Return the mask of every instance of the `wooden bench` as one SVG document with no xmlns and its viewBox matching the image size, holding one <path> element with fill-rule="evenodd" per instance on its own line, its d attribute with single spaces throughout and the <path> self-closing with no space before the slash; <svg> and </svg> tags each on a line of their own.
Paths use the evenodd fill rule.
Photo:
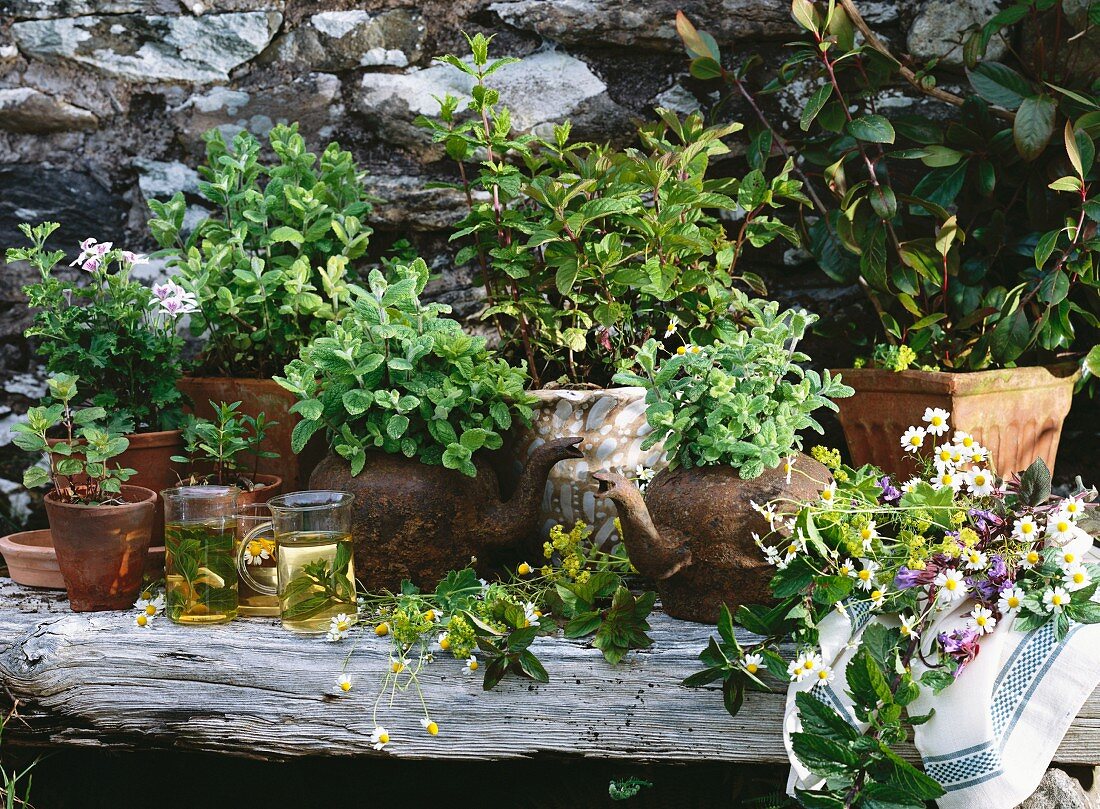
<svg viewBox="0 0 1100 809">
<path fill-rule="evenodd" d="M 18 700 L 20 720 L 5 729 L 4 744 L 207 751 L 270 760 L 310 755 L 389 756 L 401 759 L 506 760 L 543 754 L 650 762 L 787 762 L 780 731 L 784 694 L 749 693 L 738 718 L 726 714 L 717 688 L 686 689 L 679 682 L 698 668 L 697 655 L 714 629 L 655 614 L 651 620 L 655 645 L 613 667 L 584 642 L 547 636 L 533 646 L 552 677 L 547 685 L 510 676 L 490 693 L 482 690 L 480 676 L 465 676 L 461 663 L 445 655 L 421 671 L 420 680 L 440 734 L 431 738 L 420 725 L 420 703 L 412 690 L 379 704 L 379 721 L 389 729 L 393 743 L 382 753 L 371 749 L 372 711 L 383 673 L 389 667 L 389 643 L 364 633 L 347 667 L 355 685 L 349 694 L 341 693 L 336 681 L 352 640 L 334 644 L 290 634 L 270 619 L 248 619 L 217 627 L 178 627 L 162 616 L 145 630 L 134 625 L 134 612 L 74 614 L 61 594 L 25 588 L 0 577 L 0 684 L 0 700 Z M 1100 690 L 1096 691 L 1079 714 L 1055 757 L 1061 763 L 1100 763 Z"/>
</svg>

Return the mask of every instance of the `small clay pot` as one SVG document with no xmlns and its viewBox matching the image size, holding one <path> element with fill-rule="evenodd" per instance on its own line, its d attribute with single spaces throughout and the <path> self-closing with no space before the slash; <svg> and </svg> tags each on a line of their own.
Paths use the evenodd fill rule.
<svg viewBox="0 0 1100 809">
<path fill-rule="evenodd" d="M 58 563 L 73 610 L 78 612 L 125 609 L 132 605 L 141 589 L 155 516 L 156 492 L 138 486 L 123 486 L 120 497 L 125 502 L 115 505 L 79 505 L 61 502 L 52 491 L 45 496 L 45 504 Z"/>
<path fill-rule="evenodd" d="M 41 529 L 11 534 L 0 538 L 0 552 L 6 564 L 10 578 L 16 583 L 30 587 L 59 590 L 65 590 L 65 583 L 60 571 L 50 529 Z M 148 581 L 164 577 L 165 547 L 149 547 L 147 556 L 145 576 Z"/>
<path fill-rule="evenodd" d="M 276 475 L 256 474 L 248 476 L 255 487 L 249 490 L 242 487 L 237 499 L 238 506 L 252 504 L 265 503 L 271 498 L 281 493 L 282 487 L 282 478 Z"/>
</svg>

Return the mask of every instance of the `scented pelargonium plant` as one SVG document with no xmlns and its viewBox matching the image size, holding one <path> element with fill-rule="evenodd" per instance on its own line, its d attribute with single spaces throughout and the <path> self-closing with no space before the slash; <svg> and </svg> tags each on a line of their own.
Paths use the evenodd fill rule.
<svg viewBox="0 0 1100 809">
<path fill-rule="evenodd" d="M 814 501 L 757 504 L 774 530 L 757 543 L 776 570 L 770 586 L 777 602 L 774 606 L 742 606 L 734 617 L 725 610 L 719 636 L 701 656 L 707 668 L 687 681 L 692 686 L 722 679 L 729 706 L 737 707 L 744 688 L 763 688 L 765 670 L 778 679 L 810 687 L 831 682 L 836 675 L 819 650 L 821 628 L 839 612 L 855 626 L 851 641 L 858 650 L 846 665 L 845 677 L 863 733 L 808 691 L 795 695 L 804 731 L 792 734 L 793 752 L 810 771 L 828 779 L 823 790 L 801 795 L 808 806 L 858 806 L 889 793 L 892 805 L 919 807 L 942 792 L 938 784 L 900 759 L 890 746 L 907 738 L 906 726 L 928 721 L 932 715 L 911 715 L 907 708 L 928 688 L 935 695 L 965 675 L 968 664 L 981 652 L 981 638 L 994 632 L 1026 632 L 1049 626 L 1056 641 L 1064 638 L 1073 623 L 1100 623 L 1100 605 L 1093 600 L 1100 578 L 1100 567 L 1084 560 L 1093 538 L 1081 527 L 1081 518 L 1097 492 L 1081 490 L 1069 497 L 1052 497 L 1049 472 L 1040 459 L 1019 476 L 1005 481 L 990 468 L 989 452 L 967 433 L 951 430 L 949 412 L 929 407 L 922 424 L 911 426 L 900 438 L 900 450 L 917 457 L 919 473 L 907 481 L 894 481 L 872 466 L 853 468 L 840 464 L 839 453 L 816 447 L 813 454 L 831 470 L 833 478 Z M 763 641 L 743 649 L 732 633 L 735 623 L 763 637 Z M 790 662 L 778 653 L 779 640 L 790 638 L 798 649 Z"/>
<path fill-rule="evenodd" d="M 47 241 L 59 224 L 48 222 L 33 226 L 24 224 L 19 227 L 31 243 L 29 247 L 7 249 L 7 262 L 26 261 L 39 271 L 40 280 L 23 288 L 36 317 L 25 335 L 37 341 L 37 350 L 50 374 L 79 376 L 86 403 L 106 410 L 113 422 L 126 432 L 177 428 L 182 418 L 182 396 L 175 385 L 180 377 L 183 342 L 177 332 L 178 319 L 196 310 L 196 298 L 171 281 L 149 288 L 132 277 L 133 268 L 147 262 L 146 257 L 91 238 L 81 242 L 78 256 L 68 264 L 77 268 L 77 278 L 66 277 L 57 267 L 66 259 L 65 252 L 48 250 Z"/>
<path fill-rule="evenodd" d="M 778 303 L 753 299 L 737 293 L 733 320 L 718 323 L 722 337 L 709 344 L 683 344 L 668 359 L 658 360 L 662 347 L 655 338 L 645 342 L 634 360 L 641 373 L 623 370 L 614 377 L 616 383 L 646 387 L 647 421 L 652 431 L 641 444 L 644 450 L 663 442 L 672 468 L 723 465 L 735 466 L 744 480 L 758 477 L 767 469 L 773 469 L 802 445 L 800 432 L 807 429 L 823 432 L 811 413 L 820 408 L 837 409 L 831 399 L 852 396 L 852 389 L 830 374 L 803 369 L 799 363 L 810 359 L 796 347 L 817 317 L 803 310 L 780 310 Z M 669 338 L 677 331 L 674 326 L 667 329 Z"/>
</svg>

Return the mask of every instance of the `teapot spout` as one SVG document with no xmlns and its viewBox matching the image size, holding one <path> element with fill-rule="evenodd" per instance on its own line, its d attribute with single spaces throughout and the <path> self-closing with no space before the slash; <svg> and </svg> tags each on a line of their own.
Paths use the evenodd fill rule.
<svg viewBox="0 0 1100 809">
<path fill-rule="evenodd" d="M 534 449 L 520 477 L 515 492 L 509 500 L 489 505 L 486 510 L 485 522 L 492 545 L 501 547 L 518 543 L 534 532 L 550 469 L 561 461 L 585 457 L 579 447 L 583 437 L 562 437 L 545 442 Z"/>
<path fill-rule="evenodd" d="M 620 474 L 609 472 L 599 472 L 592 475 L 599 483 L 599 497 L 611 499 L 617 506 L 625 545 L 631 562 L 643 575 L 658 581 L 669 578 L 692 564 L 691 552 L 687 542 L 674 536 L 663 537 L 654 526 L 643 498 L 636 485 Z"/>
</svg>

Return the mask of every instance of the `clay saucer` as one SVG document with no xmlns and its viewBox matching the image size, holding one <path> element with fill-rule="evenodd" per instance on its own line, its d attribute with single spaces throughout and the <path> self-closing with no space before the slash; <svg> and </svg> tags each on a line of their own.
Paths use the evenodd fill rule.
<svg viewBox="0 0 1100 809">
<path fill-rule="evenodd" d="M 64 590 L 65 584 L 59 568 L 49 529 L 22 532 L 0 537 L 0 553 L 6 562 L 9 574 L 13 581 L 26 586 Z M 149 548 L 145 577 L 155 579 L 163 577 L 165 549 L 161 546 Z"/>
</svg>

